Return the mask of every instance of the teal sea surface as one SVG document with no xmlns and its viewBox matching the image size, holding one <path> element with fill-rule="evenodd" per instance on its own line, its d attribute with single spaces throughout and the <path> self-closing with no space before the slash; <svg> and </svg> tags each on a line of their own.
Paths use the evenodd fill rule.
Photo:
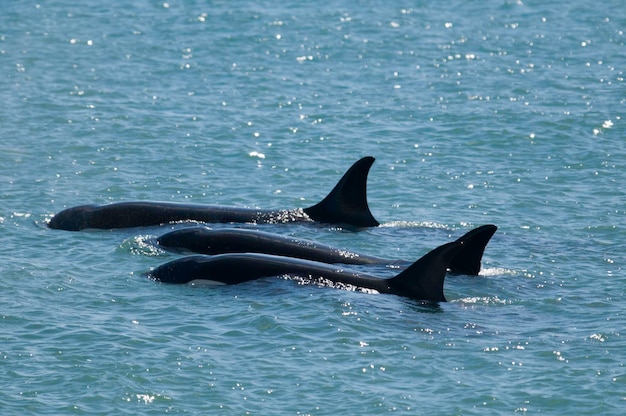
<svg viewBox="0 0 626 416">
<path fill-rule="evenodd" d="M 0 409 L 3 415 L 223 414 L 228 415 L 411 415 L 540 414 L 621 415 L 626 407 L 626 263 L 626 9 L 621 1 L 393 1 L 371 0 L 315 2 L 142 0 L 126 1 L 4 1 L 0 15 L 0 384 Z M 376 158 L 368 180 L 368 204 L 381 226 L 357 232 L 325 225 L 271 224 L 246 227 L 309 239 L 385 258 L 412 260 L 482 224 L 499 226 L 484 255 L 480 277 L 450 276 L 445 283 L 446 302 L 435 307 L 398 296 L 342 290 L 275 278 L 214 288 L 158 284 L 143 274 L 179 255 L 156 250 L 146 241 L 176 226 L 73 232 L 49 229 L 46 222 L 61 209 L 82 204 L 150 200 L 276 209 L 306 207 L 321 201 L 353 162 L 368 154 Z M 398 270 L 376 266 L 358 266 L 366 271 L 388 278 Z"/>
</svg>

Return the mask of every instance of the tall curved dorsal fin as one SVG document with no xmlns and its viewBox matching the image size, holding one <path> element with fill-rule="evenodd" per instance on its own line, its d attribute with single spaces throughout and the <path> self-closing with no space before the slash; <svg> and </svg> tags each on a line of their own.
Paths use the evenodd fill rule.
<svg viewBox="0 0 626 416">
<path fill-rule="evenodd" d="M 459 252 L 462 248 L 462 244 L 457 241 L 445 244 L 434 249 L 426 254 L 396 276 L 388 280 L 388 284 L 391 292 L 398 295 L 420 300 L 426 300 L 434 302 L 445 302 L 446 300 L 444 293 L 444 283 L 446 272 L 452 260 Z"/>
<path fill-rule="evenodd" d="M 494 225 L 488 224 L 474 229 L 468 232 L 455 241 L 462 243 L 462 248 L 452 261 L 449 267 L 451 273 L 455 274 L 472 275 L 478 275 L 481 268 L 482 257 L 486 246 L 498 228 Z"/>
<path fill-rule="evenodd" d="M 372 156 L 367 156 L 354 163 L 351 168 L 347 171 L 330 193 L 319 203 L 303 210 L 311 219 L 321 222 L 341 224 L 358 227 L 374 227 L 381 224 L 373 217 L 368 207 L 366 190 L 367 186 L 367 177 L 370 169 L 375 160 Z"/>
</svg>

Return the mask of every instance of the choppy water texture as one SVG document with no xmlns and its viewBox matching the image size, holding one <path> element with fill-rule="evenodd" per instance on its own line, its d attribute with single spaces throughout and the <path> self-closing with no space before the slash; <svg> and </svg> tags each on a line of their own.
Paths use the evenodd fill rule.
<svg viewBox="0 0 626 416">
<path fill-rule="evenodd" d="M 626 10 L 621 1 L 589 2 L 498 1 L 406 2 L 369 1 L 293 2 L 134 1 L 121 3 L 59 0 L 49 2 L 13 1 L 4 3 L 0 15 L 0 184 L 0 326 L 0 406 L 3 414 L 383 414 L 622 414 L 626 399 L 624 290 L 626 138 L 625 127 Z M 370 207 L 383 226 L 361 232 L 304 225 L 266 225 L 261 229 L 310 239 L 386 258 L 412 259 L 480 224 L 493 223 L 500 227 L 486 251 L 482 276 L 446 280 L 447 303 L 434 308 L 398 297 L 316 287 L 278 278 L 218 289 L 161 285 L 143 278 L 142 273 L 176 256 L 146 247 L 143 241 L 172 227 L 76 233 L 48 229 L 45 222 L 60 209 L 78 204 L 150 199 L 268 208 L 293 208 L 311 205 L 321 199 L 354 161 L 367 154 L 377 157 L 369 182 Z M 391 277 L 393 269 L 378 269 L 377 274 Z"/>
</svg>

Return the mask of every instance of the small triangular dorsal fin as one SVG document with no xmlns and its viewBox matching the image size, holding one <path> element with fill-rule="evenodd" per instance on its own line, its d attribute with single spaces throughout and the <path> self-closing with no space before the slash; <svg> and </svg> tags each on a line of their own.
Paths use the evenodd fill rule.
<svg viewBox="0 0 626 416">
<path fill-rule="evenodd" d="M 429 252 L 395 277 L 389 280 L 389 287 L 391 292 L 401 296 L 409 297 L 415 299 L 436 302 L 446 302 L 443 289 L 445 277 L 448 268 L 452 260 L 462 248 L 462 244 L 455 241 L 440 246 Z"/>
<path fill-rule="evenodd" d="M 498 228 L 494 225 L 489 224 L 473 229 L 455 241 L 462 243 L 462 248 L 457 255 L 452 261 L 449 267 L 450 272 L 454 274 L 473 275 L 478 275 L 480 271 L 482 257 L 486 246 Z"/>
<path fill-rule="evenodd" d="M 329 223 L 341 224 L 358 227 L 374 227 L 380 224 L 373 216 L 370 211 L 368 206 L 366 193 L 368 173 L 375 159 L 370 156 L 361 159 L 352 165 L 333 189 L 322 201 L 315 205 L 303 210 L 312 220 Z"/>
</svg>

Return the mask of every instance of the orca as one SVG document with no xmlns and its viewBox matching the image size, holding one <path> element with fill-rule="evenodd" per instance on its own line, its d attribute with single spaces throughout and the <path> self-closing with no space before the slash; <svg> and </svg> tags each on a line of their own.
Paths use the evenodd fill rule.
<svg viewBox="0 0 626 416">
<path fill-rule="evenodd" d="M 106 229 L 127 228 L 158 225 L 175 222 L 192 221 L 207 223 L 263 223 L 314 222 L 343 225 L 350 227 L 361 228 L 378 226 L 379 222 L 371 214 L 367 201 L 366 189 L 368 173 L 375 159 L 367 156 L 354 163 L 332 190 L 321 202 L 307 208 L 287 210 L 266 210 L 208 205 L 150 201 L 122 202 L 105 205 L 84 205 L 68 208 L 54 215 L 48 223 L 49 228 L 71 231 L 79 231 L 85 229 Z"/>
<path fill-rule="evenodd" d="M 180 258 L 161 265 L 146 273 L 146 277 L 159 282 L 176 284 L 209 285 L 233 285 L 268 277 L 286 276 L 304 279 L 305 283 L 310 281 L 326 286 L 341 288 L 356 288 L 397 295 L 417 300 L 435 302 L 445 302 L 444 283 L 446 272 L 452 260 L 462 248 L 462 243 L 454 241 L 440 246 L 431 251 L 394 277 L 387 279 L 344 269 L 338 266 L 313 261 L 266 254 L 252 253 L 223 254 L 214 256 L 196 255 Z"/>
<path fill-rule="evenodd" d="M 200 226 L 178 229 L 164 234 L 156 239 L 156 243 L 161 247 L 169 251 L 180 252 L 190 252 L 209 255 L 252 252 L 292 257 L 332 264 L 338 263 L 358 265 L 385 264 L 390 265 L 406 265 L 410 263 L 402 260 L 391 260 L 367 255 L 318 243 L 313 241 L 255 230 L 234 228 L 220 229 L 213 229 Z M 482 257 L 486 246 L 497 229 L 495 225 L 488 224 L 471 230 L 456 240 L 463 244 L 462 248 L 454 258 L 449 267 L 451 274 L 472 275 L 479 275 Z"/>
</svg>

